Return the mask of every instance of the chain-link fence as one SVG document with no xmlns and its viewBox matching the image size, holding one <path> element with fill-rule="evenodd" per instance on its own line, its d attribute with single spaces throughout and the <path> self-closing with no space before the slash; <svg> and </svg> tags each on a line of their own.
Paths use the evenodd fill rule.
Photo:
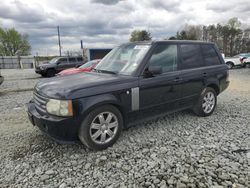
<svg viewBox="0 0 250 188">
<path fill-rule="evenodd" d="M 32 56 L 0 56 L 0 68 L 3 69 L 13 69 L 34 68 L 35 62 L 35 58 Z"/>
</svg>

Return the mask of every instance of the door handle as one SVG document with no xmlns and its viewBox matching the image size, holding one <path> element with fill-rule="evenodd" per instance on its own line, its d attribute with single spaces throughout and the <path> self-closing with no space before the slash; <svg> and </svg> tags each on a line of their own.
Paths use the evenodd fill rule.
<svg viewBox="0 0 250 188">
<path fill-rule="evenodd" d="M 179 82 L 183 80 L 179 77 L 176 77 L 174 80 L 174 82 Z"/>
</svg>

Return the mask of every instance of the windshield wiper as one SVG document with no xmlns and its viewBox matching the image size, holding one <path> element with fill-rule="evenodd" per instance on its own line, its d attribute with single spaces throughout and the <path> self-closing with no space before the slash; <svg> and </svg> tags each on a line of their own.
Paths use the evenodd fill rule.
<svg viewBox="0 0 250 188">
<path fill-rule="evenodd" d="M 93 71 L 103 73 L 113 74 L 117 74 L 117 72 L 107 70 L 95 69 L 94 67 Z"/>
</svg>

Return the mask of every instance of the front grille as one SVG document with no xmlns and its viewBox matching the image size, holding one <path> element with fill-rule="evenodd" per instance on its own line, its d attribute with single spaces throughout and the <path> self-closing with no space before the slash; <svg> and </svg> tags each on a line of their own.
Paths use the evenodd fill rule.
<svg viewBox="0 0 250 188">
<path fill-rule="evenodd" d="M 36 109 L 40 112 L 45 113 L 46 113 L 46 103 L 48 102 L 48 98 L 42 96 L 35 92 L 34 91 L 33 96 L 34 100 Z"/>
</svg>

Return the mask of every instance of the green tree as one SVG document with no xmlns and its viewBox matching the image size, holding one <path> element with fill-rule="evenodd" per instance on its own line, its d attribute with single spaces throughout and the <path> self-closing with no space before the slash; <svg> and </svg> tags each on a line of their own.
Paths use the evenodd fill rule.
<svg viewBox="0 0 250 188">
<path fill-rule="evenodd" d="M 242 34 L 242 30 L 239 27 L 241 26 L 241 22 L 237 19 L 239 18 L 234 17 L 234 18 L 229 19 L 228 23 L 227 24 L 228 28 L 229 26 L 229 44 L 230 56 L 232 56 L 235 52 L 237 47 L 235 45 L 237 38 L 241 36 L 238 36 Z"/>
<path fill-rule="evenodd" d="M 13 28 L 9 29 L 6 29 L 0 28 L 0 55 L 6 56 L 25 55 L 29 55 L 31 50 L 31 47 L 28 41 L 28 35 L 23 35 Z"/>
<path fill-rule="evenodd" d="M 150 40 L 152 39 L 151 34 L 151 33 L 145 30 L 134 30 L 131 34 L 130 38 L 130 42 L 141 41 L 145 41 Z"/>
<path fill-rule="evenodd" d="M 202 36 L 202 27 L 198 25 L 199 26 L 191 25 L 186 25 L 182 30 L 177 32 L 175 36 L 170 37 L 169 40 L 176 40 L 174 39 L 181 40 L 201 40 Z"/>
</svg>

